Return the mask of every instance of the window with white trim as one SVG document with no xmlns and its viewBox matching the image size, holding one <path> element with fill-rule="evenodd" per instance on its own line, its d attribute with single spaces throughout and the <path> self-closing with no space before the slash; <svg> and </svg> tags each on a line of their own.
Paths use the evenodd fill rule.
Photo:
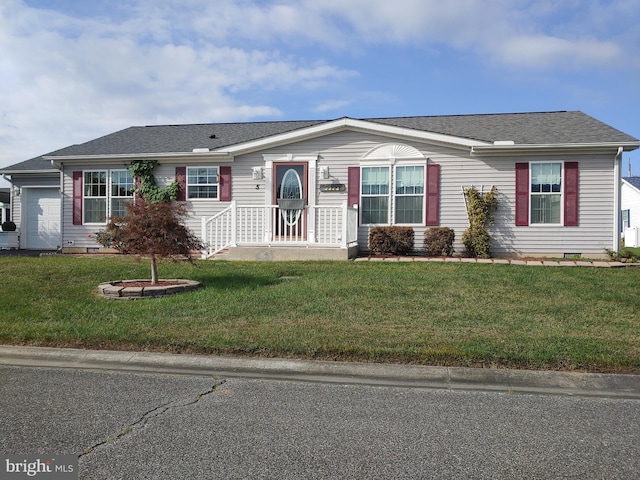
<svg viewBox="0 0 640 480">
<path fill-rule="evenodd" d="M 219 195 L 219 172 L 218 167 L 187 167 L 187 199 L 198 199 L 202 198 L 211 199 L 217 199 Z"/>
<path fill-rule="evenodd" d="M 83 171 L 83 223 L 88 224 L 104 224 L 110 215 L 124 215 L 124 202 L 134 199 L 134 180 L 130 173 L 126 170 L 102 170 L 100 171 Z"/>
<path fill-rule="evenodd" d="M 389 216 L 389 181 L 389 166 L 382 167 L 362 167 L 361 183 L 362 181 L 361 192 L 362 220 L 362 224 L 387 224 Z"/>
<path fill-rule="evenodd" d="M 559 162 L 555 163 L 531 163 L 530 166 L 530 200 L 531 210 L 530 212 L 531 224 L 561 224 L 562 220 L 562 163 Z"/>
<path fill-rule="evenodd" d="M 420 165 L 413 165 L 409 166 L 396 166 L 395 173 L 395 224 L 420 224 L 424 223 L 424 209 L 425 201 L 424 197 L 425 175 L 424 166 Z"/>
<path fill-rule="evenodd" d="M 110 216 L 121 216 L 126 215 L 125 202 L 130 201 L 134 198 L 134 180 L 129 171 L 127 170 L 111 170 L 111 203 Z"/>
<path fill-rule="evenodd" d="M 630 209 L 624 209 L 626 210 L 622 210 L 621 220 L 622 226 L 621 230 L 623 233 L 626 228 L 630 228 Z"/>
<path fill-rule="evenodd" d="M 361 200 L 362 224 L 396 225 L 424 224 L 425 188 L 425 164 L 409 165 L 362 166 L 361 171 Z"/>
</svg>

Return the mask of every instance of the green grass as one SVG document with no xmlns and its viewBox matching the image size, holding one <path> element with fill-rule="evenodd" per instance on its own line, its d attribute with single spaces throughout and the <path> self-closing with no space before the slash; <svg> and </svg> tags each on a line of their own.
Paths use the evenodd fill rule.
<svg viewBox="0 0 640 480">
<path fill-rule="evenodd" d="M 159 270 L 161 278 L 189 278 L 202 282 L 206 288 L 165 298 L 134 301 L 109 301 L 96 295 L 97 284 L 106 281 L 149 277 L 149 264 L 126 257 L 53 257 L 38 258 L 0 257 L 0 274 L 3 286 L 0 292 L 0 343 L 97 348 L 309 358 L 444 365 L 508 367 L 640 373 L 640 268 L 577 268 L 421 262 L 198 262 L 196 268 L 186 263 L 162 263 Z"/>
</svg>

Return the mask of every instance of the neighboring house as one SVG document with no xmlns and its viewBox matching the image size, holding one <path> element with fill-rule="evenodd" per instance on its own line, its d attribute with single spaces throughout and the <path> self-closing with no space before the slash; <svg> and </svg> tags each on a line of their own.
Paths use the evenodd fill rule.
<svg viewBox="0 0 640 480">
<path fill-rule="evenodd" d="M 640 177 L 623 177 L 621 191 L 621 206 L 622 210 L 621 217 L 621 230 L 625 240 L 625 246 L 634 247 L 640 246 Z"/>
<path fill-rule="evenodd" d="M 10 189 L 6 188 L 0 188 L 0 225 L 5 222 L 11 220 L 10 209 Z"/>
<path fill-rule="evenodd" d="M 60 248 L 67 252 L 100 251 L 91 234 L 101 229 L 109 215 L 121 213 L 123 201 L 133 199 L 134 180 L 126 169 L 132 161 L 146 159 L 159 161 L 155 173 L 160 186 L 177 180 L 181 186 L 178 201 L 185 201 L 191 214 L 187 225 L 209 245 L 208 255 L 224 249 L 229 258 L 345 258 L 366 250 L 371 226 L 402 225 L 414 227 L 416 249 L 422 249 L 425 229 L 441 225 L 455 229 L 457 252 L 464 250 L 459 238 L 468 226 L 463 189 L 472 186 L 488 191 L 493 185 L 499 190 L 499 205 L 491 231 L 494 253 L 498 256 L 525 256 L 602 255 L 605 248 L 618 249 L 620 240 L 620 173 L 622 152 L 639 148 L 640 141 L 579 111 L 530 113 L 355 119 L 347 117 L 329 121 L 292 121 L 131 127 L 85 143 L 71 146 L 0 170 L 13 183 L 13 216 L 21 231 L 21 249 Z"/>
</svg>

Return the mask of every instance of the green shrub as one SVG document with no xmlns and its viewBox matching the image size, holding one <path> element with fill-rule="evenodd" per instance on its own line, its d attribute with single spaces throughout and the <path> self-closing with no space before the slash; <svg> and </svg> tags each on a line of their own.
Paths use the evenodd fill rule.
<svg viewBox="0 0 640 480">
<path fill-rule="evenodd" d="M 469 228 L 462 234 L 462 242 L 466 248 L 464 254 L 466 257 L 479 258 L 491 258 L 491 239 L 487 229 L 482 226 L 474 226 Z"/>
<path fill-rule="evenodd" d="M 376 254 L 401 255 L 407 255 L 414 249 L 414 232 L 412 227 L 401 227 L 391 226 L 389 227 L 376 227 L 371 229 L 369 233 L 369 251 Z"/>
<path fill-rule="evenodd" d="M 611 261 L 628 262 L 634 263 L 640 261 L 639 257 L 633 249 L 629 248 L 623 248 L 618 251 L 616 251 L 609 249 L 605 249 L 605 251 Z"/>
<path fill-rule="evenodd" d="M 468 217 L 470 226 L 463 234 L 462 238 L 462 242 L 465 246 L 465 256 L 477 258 L 491 258 L 491 239 L 488 231 L 488 227 L 494 224 L 494 212 L 497 208 L 497 197 L 498 191 L 496 187 L 492 187 L 490 191 L 485 193 L 478 191 L 475 187 L 471 187 L 464 190 Z"/>
<path fill-rule="evenodd" d="M 446 227 L 434 227 L 425 231 L 424 244 L 425 251 L 428 256 L 451 256 L 454 252 L 453 244 L 455 239 L 455 232 L 452 228 Z"/>
</svg>

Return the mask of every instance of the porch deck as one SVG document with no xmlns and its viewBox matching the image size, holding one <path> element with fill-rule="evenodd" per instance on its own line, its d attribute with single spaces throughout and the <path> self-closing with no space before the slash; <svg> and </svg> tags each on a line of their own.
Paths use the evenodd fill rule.
<svg viewBox="0 0 640 480">
<path fill-rule="evenodd" d="M 320 259 L 351 258 L 358 253 L 358 209 L 348 206 L 346 202 L 339 206 L 316 206 L 306 205 L 301 209 L 283 209 L 276 205 L 239 205 L 233 200 L 228 208 L 213 217 L 202 219 L 202 239 L 207 248 L 203 252 L 203 258 L 209 258 L 226 250 L 227 258 L 252 259 Z"/>
</svg>

